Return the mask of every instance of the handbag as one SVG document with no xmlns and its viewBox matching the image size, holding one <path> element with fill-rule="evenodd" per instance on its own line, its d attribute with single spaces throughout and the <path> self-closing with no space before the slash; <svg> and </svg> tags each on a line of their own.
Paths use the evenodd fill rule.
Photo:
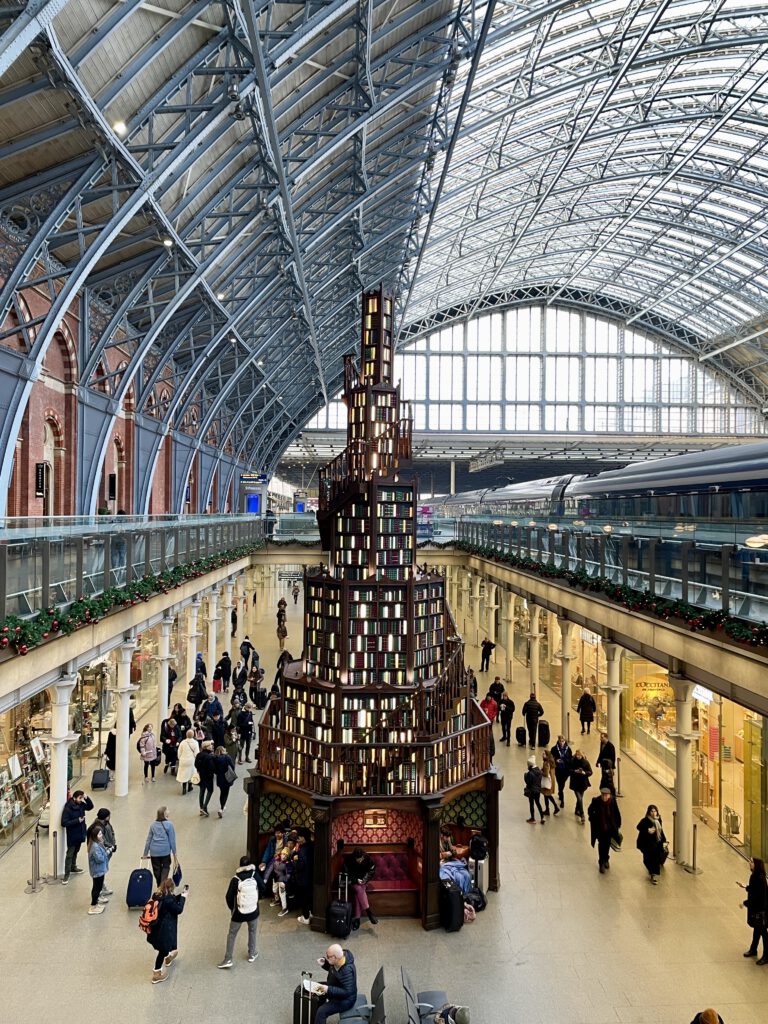
<svg viewBox="0 0 768 1024">
<path fill-rule="evenodd" d="M 183 876 L 181 867 L 180 862 L 176 859 L 175 868 L 172 876 L 174 884 L 177 888 L 180 886 Z"/>
<path fill-rule="evenodd" d="M 552 783 L 551 778 L 547 776 L 542 776 L 541 787 L 542 790 L 548 790 L 548 791 L 552 789 Z"/>
<path fill-rule="evenodd" d="M 190 780 L 192 784 L 196 786 L 200 784 L 200 776 L 198 772 L 194 772 Z"/>
<path fill-rule="evenodd" d="M 232 786 L 238 777 L 235 769 L 230 765 L 225 772 L 224 778 L 228 785 Z"/>
<path fill-rule="evenodd" d="M 623 841 L 623 834 L 618 830 L 616 838 L 612 838 L 610 843 L 611 849 L 616 852 L 620 852 Z"/>
</svg>

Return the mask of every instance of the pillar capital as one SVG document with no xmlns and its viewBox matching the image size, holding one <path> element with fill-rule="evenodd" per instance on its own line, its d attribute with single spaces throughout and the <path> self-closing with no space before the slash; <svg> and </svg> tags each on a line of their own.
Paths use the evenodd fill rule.
<svg viewBox="0 0 768 1024">
<path fill-rule="evenodd" d="M 603 640 L 602 646 L 607 662 L 612 662 L 620 659 L 622 651 L 623 650 L 620 645 L 612 641 L 607 641 Z"/>
<path fill-rule="evenodd" d="M 124 640 L 118 647 L 118 656 L 120 663 L 126 664 L 130 662 L 137 646 L 137 642 L 135 637 L 132 637 Z"/>
<path fill-rule="evenodd" d="M 59 706 L 69 704 L 72 693 L 77 684 L 77 673 L 64 675 L 49 687 L 51 694 L 51 704 Z"/>
<path fill-rule="evenodd" d="M 676 703 L 683 702 L 691 701 L 694 688 L 696 684 L 690 680 L 677 673 L 670 672 L 668 675 L 669 686 L 673 689 Z"/>
<path fill-rule="evenodd" d="M 160 623 L 162 632 L 169 634 L 175 622 L 175 616 L 164 616 Z"/>
</svg>

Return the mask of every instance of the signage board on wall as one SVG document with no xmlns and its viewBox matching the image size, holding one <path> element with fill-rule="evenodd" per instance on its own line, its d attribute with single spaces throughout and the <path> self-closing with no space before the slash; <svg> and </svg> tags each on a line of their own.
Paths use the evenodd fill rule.
<svg viewBox="0 0 768 1024">
<path fill-rule="evenodd" d="M 490 450 L 473 458 L 469 461 L 468 470 L 469 473 L 475 473 L 479 471 L 504 464 L 505 460 L 502 451 L 498 450 Z"/>
</svg>

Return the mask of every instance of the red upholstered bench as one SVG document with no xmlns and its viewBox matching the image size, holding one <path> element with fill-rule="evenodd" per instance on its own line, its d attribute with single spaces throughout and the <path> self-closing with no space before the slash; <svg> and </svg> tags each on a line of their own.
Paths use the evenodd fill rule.
<svg viewBox="0 0 768 1024">
<path fill-rule="evenodd" d="M 421 883 L 419 875 L 420 869 L 419 861 L 414 852 L 405 846 L 390 846 L 381 848 L 366 846 L 366 852 L 373 860 L 376 868 L 374 878 L 368 885 L 369 902 L 376 916 L 419 916 Z M 342 857 L 336 854 L 333 865 L 336 878 L 342 867 Z"/>
</svg>

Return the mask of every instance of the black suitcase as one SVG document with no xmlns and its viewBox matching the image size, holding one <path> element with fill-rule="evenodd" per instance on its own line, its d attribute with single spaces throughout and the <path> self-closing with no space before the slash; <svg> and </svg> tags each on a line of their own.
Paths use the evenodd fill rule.
<svg viewBox="0 0 768 1024">
<path fill-rule="evenodd" d="M 539 746 L 548 747 L 550 742 L 550 730 L 549 723 L 543 719 L 539 719 L 538 724 L 538 742 Z"/>
<path fill-rule="evenodd" d="M 268 701 L 268 694 L 266 688 L 259 688 L 257 692 L 256 705 L 259 710 L 263 710 L 266 706 Z"/>
<path fill-rule="evenodd" d="M 151 871 L 141 867 L 132 871 L 129 877 L 126 896 L 126 903 L 129 908 L 143 908 L 152 896 L 154 879 Z"/>
<path fill-rule="evenodd" d="M 521 746 L 525 746 L 527 741 L 527 736 L 525 727 L 521 725 L 517 727 L 515 732 L 516 742 Z"/>
<path fill-rule="evenodd" d="M 439 892 L 439 914 L 441 923 L 446 931 L 453 932 L 460 930 L 464 923 L 464 900 L 460 887 L 454 881 L 442 881 Z"/>
<path fill-rule="evenodd" d="M 108 787 L 110 779 L 108 769 L 99 767 L 94 770 L 92 774 L 91 789 L 94 790 L 106 790 Z"/>
<path fill-rule="evenodd" d="M 314 1024 L 319 1004 L 319 1000 L 317 996 L 305 990 L 304 985 L 305 979 L 311 982 L 312 976 L 310 972 L 302 972 L 301 981 L 294 991 L 293 1014 L 293 1024 Z"/>
<path fill-rule="evenodd" d="M 338 898 L 330 902 L 326 911 L 326 932 L 337 938 L 345 938 L 350 934 L 352 926 L 352 906 L 348 899 L 348 875 L 339 875 Z M 344 897 L 342 900 L 342 887 L 344 891 Z"/>
</svg>

